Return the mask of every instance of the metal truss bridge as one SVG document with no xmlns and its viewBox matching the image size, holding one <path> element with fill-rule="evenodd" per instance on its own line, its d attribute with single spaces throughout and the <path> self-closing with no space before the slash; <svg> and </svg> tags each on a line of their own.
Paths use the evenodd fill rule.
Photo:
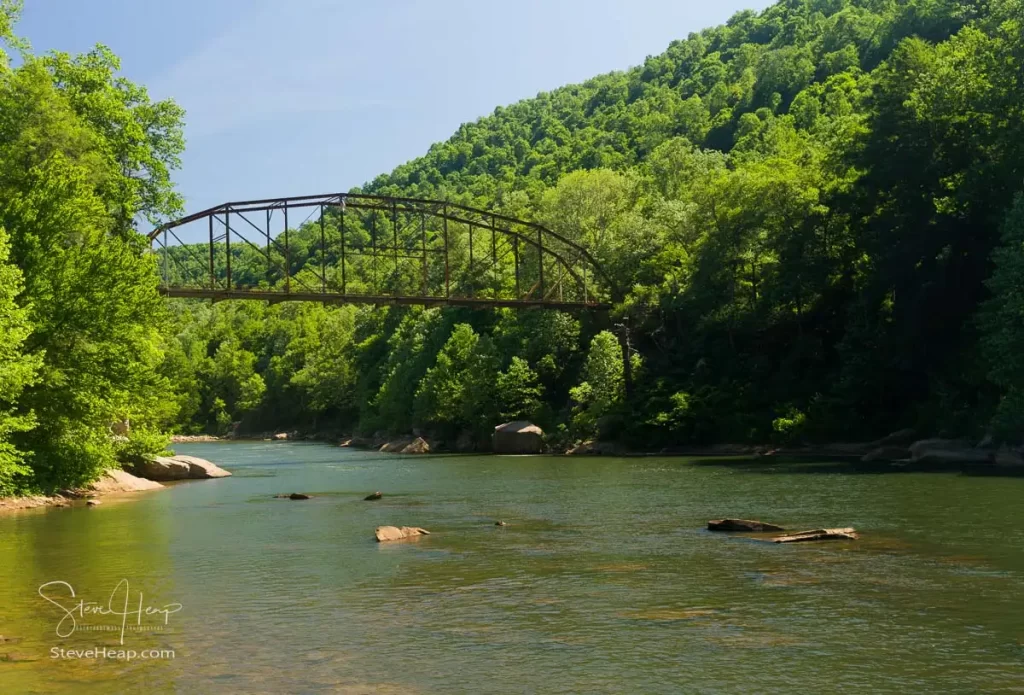
<svg viewBox="0 0 1024 695">
<path fill-rule="evenodd" d="M 577 243 L 538 224 L 452 202 L 344 193 L 226 203 L 163 225 L 148 235 L 160 267 L 160 292 L 169 297 L 346 303 L 484 307 L 532 307 L 567 310 L 610 308 L 614 285 L 589 252 Z"/>
</svg>

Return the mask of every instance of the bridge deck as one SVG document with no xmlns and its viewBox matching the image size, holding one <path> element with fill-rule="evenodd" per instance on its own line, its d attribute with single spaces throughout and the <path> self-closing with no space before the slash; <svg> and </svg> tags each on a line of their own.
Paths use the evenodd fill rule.
<svg viewBox="0 0 1024 695">
<path fill-rule="evenodd" d="M 160 287 L 159 292 L 165 296 L 175 298 L 208 299 L 215 301 L 238 300 L 256 300 L 274 302 L 309 301 L 331 304 L 401 305 L 438 306 L 449 306 L 475 308 L 556 308 L 562 310 L 609 310 L 613 305 L 599 302 L 578 302 L 489 298 L 366 295 L 345 294 L 326 292 L 309 292 L 239 289 L 232 290 L 218 289 L 193 289 L 169 287 Z"/>
</svg>

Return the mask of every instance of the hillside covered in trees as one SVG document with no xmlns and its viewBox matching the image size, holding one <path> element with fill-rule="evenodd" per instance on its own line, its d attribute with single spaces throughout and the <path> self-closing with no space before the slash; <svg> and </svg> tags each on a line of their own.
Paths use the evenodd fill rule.
<svg viewBox="0 0 1024 695">
<path fill-rule="evenodd" d="M 629 328 L 636 373 L 635 393 L 625 402 L 617 340 L 585 317 L 533 312 L 180 304 L 164 372 L 179 385 L 182 428 L 225 432 L 233 421 L 253 429 L 288 426 L 358 432 L 423 430 L 447 438 L 468 430 L 481 439 L 500 418 L 530 417 L 569 441 L 599 436 L 652 446 L 694 443 L 866 437 L 907 426 L 930 433 L 975 437 L 992 427 L 1003 437 L 1019 438 L 1024 420 L 1024 318 L 1018 269 L 1024 269 L 1024 201 L 1017 197 L 1024 188 L 1024 9 L 1016 0 L 785 0 L 762 13 L 738 13 L 726 25 L 694 34 L 638 67 L 539 95 L 464 126 L 449 140 L 364 187 L 363 192 L 449 199 L 541 222 L 588 247 L 627 292 L 612 320 Z M 292 236 L 311 250 L 293 259 L 294 271 L 319 263 L 311 225 Z"/>
<path fill-rule="evenodd" d="M 12 241 L 0 291 L 0 443 L 0 470 L 25 472 L 23 453 L 46 450 L 54 456 L 34 458 L 35 476 L 89 438 L 77 433 L 129 415 L 149 430 L 222 433 L 291 428 L 333 433 L 423 432 L 448 442 L 483 445 L 495 423 L 525 417 L 542 424 L 556 445 L 600 437 L 649 448 L 691 444 L 867 438 L 906 426 L 927 434 L 1020 440 L 1024 427 L 1024 7 L 1020 0 L 784 0 L 760 13 L 742 11 L 722 26 L 690 35 L 637 67 L 539 95 L 462 126 L 452 138 L 356 191 L 451 200 L 541 223 L 588 248 L 621 288 L 611 319 L 546 311 L 341 307 L 295 304 L 168 302 L 169 316 L 156 305 L 154 264 L 126 262 L 106 283 L 86 283 L 88 254 L 33 255 L 38 243 L 65 248 L 82 228 L 126 258 L 141 247 L 130 223 L 144 213 L 163 220 L 181 211 L 167 175 L 180 151 L 181 113 L 113 75 L 114 58 L 101 50 L 86 57 L 50 56 L 4 72 L 3 146 L 3 176 L 2 223 Z M 295 278 L 330 264 L 317 252 L 317 228 L 308 224 L 291 231 Z M 625 398 L 619 336 L 628 332 L 635 391 Z M 36 233 L 43 201 L 53 229 L 63 229 L 64 247 Z M 85 471 L 115 456 L 97 437 Z M 77 300 L 79 282 L 91 315 L 65 311 Z M 132 452 L 157 447 L 142 433 Z"/>
</svg>

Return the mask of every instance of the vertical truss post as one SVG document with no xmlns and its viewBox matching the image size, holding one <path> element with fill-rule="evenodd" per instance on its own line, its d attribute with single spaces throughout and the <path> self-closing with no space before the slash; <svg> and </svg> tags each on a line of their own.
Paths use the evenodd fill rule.
<svg viewBox="0 0 1024 695">
<path fill-rule="evenodd" d="M 214 228 L 214 215 L 212 214 L 208 217 L 209 227 L 209 251 L 210 249 L 209 262 L 210 290 L 214 290 L 216 286 L 215 275 L 215 263 Z"/>
<path fill-rule="evenodd" d="M 225 212 L 225 235 L 226 257 L 226 286 L 229 291 L 233 289 L 231 273 L 231 257 L 230 236 L 229 213 L 226 209 Z"/>
<path fill-rule="evenodd" d="M 345 219 L 345 203 L 343 198 L 341 204 L 340 220 L 341 260 L 342 286 L 342 295 L 346 294 L 347 283 L 346 282 L 346 264 Z"/>
<path fill-rule="evenodd" d="M 320 209 L 320 222 L 319 220 L 320 230 L 321 280 L 321 293 L 326 295 L 326 262 L 324 206 L 321 202 Z"/>
<path fill-rule="evenodd" d="M 372 294 L 378 295 L 378 286 L 377 277 L 378 279 L 377 264 L 378 256 L 376 238 L 376 214 L 371 212 L 370 221 L 371 232 L 372 264 L 373 268 L 372 279 Z"/>
<path fill-rule="evenodd" d="M 468 224 L 469 232 L 469 294 L 470 298 L 475 297 L 474 257 L 473 232 L 475 226 L 471 223 Z"/>
<path fill-rule="evenodd" d="M 428 262 L 426 242 L 425 216 L 423 212 L 420 210 L 421 230 L 422 264 L 423 264 L 423 296 L 427 297 L 429 293 L 428 284 Z"/>
<path fill-rule="evenodd" d="M 538 241 L 538 258 L 540 299 L 543 301 L 545 297 L 544 278 L 544 271 L 543 264 L 544 260 L 543 253 L 543 245 L 542 230 L 539 226 L 537 231 Z"/>
<path fill-rule="evenodd" d="M 445 271 L 445 298 L 450 299 L 450 275 L 449 252 L 448 210 L 447 202 L 443 209 L 443 224 Z"/>
<path fill-rule="evenodd" d="M 587 264 L 585 260 L 581 263 L 582 267 L 583 293 L 583 299 L 584 303 L 588 303 L 588 294 L 586 274 L 587 270 Z"/>
<path fill-rule="evenodd" d="M 167 239 L 168 233 L 166 229 L 163 230 L 163 249 L 164 283 L 165 287 L 171 286 L 169 270 L 169 252 L 167 244 Z"/>
<path fill-rule="evenodd" d="M 398 220 L 397 205 L 396 201 L 392 201 L 392 215 L 393 237 L 393 255 L 395 268 L 394 275 L 394 279 L 395 285 L 392 291 L 396 295 L 401 294 L 401 290 L 398 284 L 400 276 L 399 269 L 398 246 Z"/>
<path fill-rule="evenodd" d="M 518 235 L 513 236 L 513 251 L 515 275 L 515 283 L 516 299 L 519 300 L 522 298 L 520 286 L 520 267 Z"/>
<path fill-rule="evenodd" d="M 266 218 L 265 234 L 267 267 L 267 275 L 266 277 L 268 288 L 269 289 L 272 283 L 273 271 L 272 266 L 271 243 L 270 229 L 271 213 L 271 209 L 268 208 L 265 212 Z"/>
<path fill-rule="evenodd" d="M 285 285 L 286 293 L 290 293 L 290 253 L 289 236 L 288 213 L 288 207 L 287 202 L 283 202 L 284 221 L 285 257 Z"/>
<path fill-rule="evenodd" d="M 492 262 L 491 267 L 494 295 L 496 299 L 499 296 L 500 292 L 497 267 L 496 229 L 496 219 L 493 213 L 491 217 L 492 255 Z"/>
</svg>

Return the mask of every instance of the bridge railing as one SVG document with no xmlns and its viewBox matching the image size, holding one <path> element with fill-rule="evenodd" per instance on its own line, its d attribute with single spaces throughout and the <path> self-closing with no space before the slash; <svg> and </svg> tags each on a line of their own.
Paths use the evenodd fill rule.
<svg viewBox="0 0 1024 695">
<path fill-rule="evenodd" d="M 538 224 L 451 202 L 354 194 L 326 195 L 234 202 L 206 210 L 159 227 L 149 235 L 160 266 L 162 291 L 170 296 L 344 302 L 505 306 L 600 307 L 611 302 L 611 284 L 595 259 L 580 244 Z"/>
</svg>

